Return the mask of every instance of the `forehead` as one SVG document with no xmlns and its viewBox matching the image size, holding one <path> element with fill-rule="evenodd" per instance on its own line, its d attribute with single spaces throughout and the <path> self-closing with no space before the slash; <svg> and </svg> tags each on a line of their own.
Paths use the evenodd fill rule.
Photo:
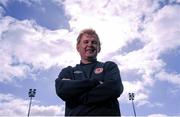
<svg viewBox="0 0 180 117">
<path fill-rule="evenodd" d="M 96 35 L 84 34 L 83 34 L 81 38 L 81 40 L 94 40 L 98 41 L 97 36 Z"/>
</svg>

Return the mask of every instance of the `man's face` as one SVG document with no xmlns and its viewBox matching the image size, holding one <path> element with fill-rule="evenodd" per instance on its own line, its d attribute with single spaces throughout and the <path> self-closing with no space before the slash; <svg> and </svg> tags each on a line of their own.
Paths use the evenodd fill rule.
<svg viewBox="0 0 180 117">
<path fill-rule="evenodd" d="M 83 34 L 83 36 L 81 38 L 79 43 L 78 43 L 76 48 L 80 55 L 82 60 L 88 60 L 96 58 L 97 55 L 100 50 L 100 44 L 97 38 L 94 36 L 86 34 Z"/>
</svg>

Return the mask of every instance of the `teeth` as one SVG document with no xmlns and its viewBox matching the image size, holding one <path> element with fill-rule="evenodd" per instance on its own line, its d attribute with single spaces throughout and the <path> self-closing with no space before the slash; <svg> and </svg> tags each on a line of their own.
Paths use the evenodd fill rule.
<svg viewBox="0 0 180 117">
<path fill-rule="evenodd" d="M 86 48 L 85 51 L 88 52 L 94 52 L 96 50 L 93 48 Z"/>
<path fill-rule="evenodd" d="M 85 51 L 93 51 L 95 49 L 88 49 Z"/>
<path fill-rule="evenodd" d="M 89 49 L 85 51 L 93 52 L 95 50 Z"/>
</svg>

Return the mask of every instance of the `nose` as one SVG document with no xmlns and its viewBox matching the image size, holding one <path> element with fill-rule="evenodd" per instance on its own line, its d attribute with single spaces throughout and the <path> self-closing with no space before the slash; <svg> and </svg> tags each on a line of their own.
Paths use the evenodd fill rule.
<svg viewBox="0 0 180 117">
<path fill-rule="evenodd" d="M 93 44 L 90 40 L 88 43 L 88 46 L 92 46 Z"/>
</svg>

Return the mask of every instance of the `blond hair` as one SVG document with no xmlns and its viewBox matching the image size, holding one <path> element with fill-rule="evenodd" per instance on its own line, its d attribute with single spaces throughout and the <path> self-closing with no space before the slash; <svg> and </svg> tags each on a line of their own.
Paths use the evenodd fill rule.
<svg viewBox="0 0 180 117">
<path fill-rule="evenodd" d="M 100 42 L 99 37 L 95 30 L 88 28 L 89 29 L 85 29 L 80 32 L 77 38 L 77 43 L 78 45 L 81 39 L 84 34 L 89 34 L 87 35 L 93 36 L 97 39 L 98 39 L 99 44 L 100 46 Z"/>
</svg>

